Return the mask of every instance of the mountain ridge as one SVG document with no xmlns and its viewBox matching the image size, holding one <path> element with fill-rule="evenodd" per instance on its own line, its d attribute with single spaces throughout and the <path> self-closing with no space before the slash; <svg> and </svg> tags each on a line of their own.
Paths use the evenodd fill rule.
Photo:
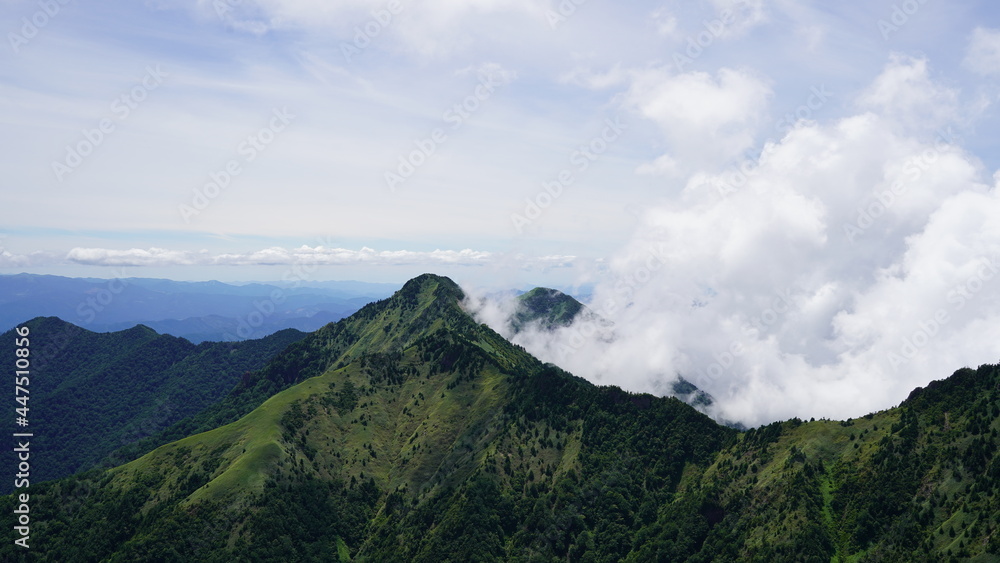
<svg viewBox="0 0 1000 563">
<path fill-rule="evenodd" d="M 47 541 L 38 556 L 54 553 L 84 560 L 340 561 L 656 561 L 880 561 L 995 560 L 1000 549 L 1000 459 L 996 454 L 1000 425 L 1000 367 L 985 365 L 916 391 L 902 405 L 850 421 L 782 421 L 743 432 L 721 426 L 681 401 L 592 384 L 534 358 L 463 312 L 461 289 L 447 278 L 425 275 L 410 281 L 396 294 L 294 344 L 242 384 L 245 393 L 269 382 L 274 392 L 237 419 L 162 446 L 123 466 L 38 485 L 38 513 L 47 515 L 34 530 Z M 96 539 L 88 531 L 100 524 L 109 532 Z M 2 498 L 0 510 L 12 508 L 12 497 Z M 0 553 L 13 556 L 9 541 Z"/>
<path fill-rule="evenodd" d="M 5 331 L 19 323 L 41 316 L 57 316 L 96 332 L 114 332 L 142 323 L 162 333 L 184 337 L 197 344 L 204 341 L 242 340 L 262 337 L 287 327 L 310 331 L 349 315 L 371 300 L 386 296 L 398 287 L 393 284 L 364 284 L 360 282 L 311 282 L 299 279 L 277 285 L 256 283 L 235 285 L 218 282 L 182 282 L 152 278 L 118 277 L 112 279 L 74 278 L 50 275 L 18 274 L 0 276 L 0 331 Z"/>
<path fill-rule="evenodd" d="M 38 317 L 20 325 L 30 330 L 32 424 L 44 429 L 35 440 L 35 449 L 52 460 L 35 471 L 40 480 L 63 477 L 95 466 L 117 449 L 155 433 L 215 402 L 234 386 L 242 373 L 262 367 L 266 360 L 306 335 L 295 330 L 281 331 L 262 340 L 233 343 L 205 343 L 197 345 L 178 337 L 159 334 L 144 324 L 113 333 L 96 333 L 54 317 Z M 1 335 L 8 346 L 15 346 L 14 329 Z M 1 457 L 8 466 L 13 463 L 13 452 L 7 451 Z M 104 426 L 100 433 L 93 429 Z"/>
<path fill-rule="evenodd" d="M 511 320 L 511 325 L 515 332 L 519 332 L 532 323 L 539 323 L 542 329 L 549 330 L 559 327 L 569 326 L 582 311 L 586 310 L 585 306 L 573 297 L 558 290 L 544 287 L 537 287 L 517 297 L 518 307 Z"/>
</svg>

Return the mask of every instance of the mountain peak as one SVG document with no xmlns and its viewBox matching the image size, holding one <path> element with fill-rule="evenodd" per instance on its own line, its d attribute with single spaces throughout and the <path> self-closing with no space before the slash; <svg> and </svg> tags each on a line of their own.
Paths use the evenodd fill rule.
<svg viewBox="0 0 1000 563">
<path fill-rule="evenodd" d="M 433 296 L 438 298 L 447 297 L 452 297 L 459 301 L 465 298 L 464 293 L 458 285 L 448 277 L 425 273 L 406 282 L 403 287 L 399 290 L 398 294 L 406 296 L 414 296 L 419 295 L 425 292 L 430 292 Z"/>
<path fill-rule="evenodd" d="M 289 385 L 307 378 L 322 374 L 332 367 L 342 367 L 366 354 L 381 353 L 393 354 L 407 348 L 421 338 L 441 329 L 455 330 L 461 333 L 475 330 L 477 323 L 460 307 L 465 295 L 457 284 L 449 278 L 432 274 L 423 274 L 406 282 L 403 287 L 391 296 L 368 304 L 349 317 L 323 327 L 296 344 L 297 351 L 279 358 L 260 373 L 258 380 L 247 384 L 252 387 L 263 381 L 266 388 L 262 393 L 268 396 Z M 265 381 L 274 382 L 273 387 Z"/>
<path fill-rule="evenodd" d="M 519 331 L 532 322 L 540 321 L 544 329 L 549 330 L 570 325 L 585 307 L 573 297 L 555 289 L 541 287 L 537 287 L 518 297 L 518 310 L 512 320 L 512 325 L 515 331 Z"/>
<path fill-rule="evenodd" d="M 428 274 L 412 279 L 399 292 L 290 345 L 259 372 L 242 377 L 239 389 L 183 427 L 185 436 L 104 473 L 82 473 L 61 482 L 32 484 L 33 513 L 50 514 L 59 527 L 45 529 L 37 551 L 40 559 L 137 560 L 173 560 L 193 545 L 202 560 L 508 561 L 513 560 L 677 561 L 994 560 L 1000 552 L 997 436 L 1000 413 L 1000 366 L 966 369 L 914 392 L 902 407 L 846 421 L 794 419 L 740 432 L 722 426 L 678 400 L 594 385 L 534 358 L 461 310 L 462 291 L 450 279 Z M 141 360 L 160 355 L 156 349 L 132 346 L 112 374 L 89 379 L 128 393 L 127 408 L 151 404 L 134 398 L 133 388 L 150 382 Z M 571 297 L 542 288 L 529 293 L 544 321 Z M 709 400 L 691 383 L 679 377 L 671 389 L 693 403 Z M 16 560 L 15 543 L 0 546 L 0 560 Z M 12 512 L 21 501 L 0 496 L 0 511 Z M 188 396 L 190 385 L 176 386 L 178 396 Z M 101 361 L 91 371 L 106 373 Z"/>
</svg>

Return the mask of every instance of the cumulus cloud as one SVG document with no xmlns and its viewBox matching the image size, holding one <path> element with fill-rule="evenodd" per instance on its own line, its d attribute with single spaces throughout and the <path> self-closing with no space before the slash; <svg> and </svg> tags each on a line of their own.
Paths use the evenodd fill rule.
<svg viewBox="0 0 1000 563">
<path fill-rule="evenodd" d="M 984 179 L 980 162 L 961 148 L 959 138 L 948 134 L 947 117 L 961 114 L 955 94 L 932 81 L 924 61 L 895 57 L 857 101 L 863 112 L 823 123 L 803 121 L 765 148 L 749 170 L 720 172 L 707 169 L 690 175 L 680 198 L 647 209 L 630 242 L 607 263 L 605 275 L 593 292 L 589 307 L 614 323 L 611 337 L 589 320 L 552 332 L 513 336 L 530 351 L 593 381 L 666 394 L 678 374 L 715 396 L 718 417 L 754 425 L 790 417 L 855 417 L 897 404 L 915 387 L 946 376 L 962 366 L 997 361 L 1000 330 L 1000 228 L 990 218 L 1000 213 L 997 179 Z M 932 100 L 949 106 L 932 116 L 945 132 L 935 136 L 909 127 L 911 115 L 934 110 Z M 719 122 L 751 123 L 757 102 Z M 698 92 L 726 82 L 688 76 L 688 85 Z M 680 112 L 649 110 L 648 118 L 681 121 Z M 496 323 L 504 310 L 484 308 L 483 319 Z"/>
<path fill-rule="evenodd" d="M 515 333 L 511 322 L 518 309 L 518 303 L 516 299 L 516 293 L 512 291 L 490 291 L 478 286 L 463 283 L 462 289 L 467 296 L 462 306 L 481 323 L 485 323 L 509 340 L 515 340 Z"/>
<path fill-rule="evenodd" d="M 673 73 L 670 66 L 634 71 L 629 74 L 629 87 L 624 96 L 624 104 L 636 113 L 658 125 L 667 139 L 671 153 L 645 168 L 643 172 L 667 172 L 675 170 L 674 161 L 684 161 L 687 170 L 716 166 L 730 160 L 752 146 L 756 132 L 772 93 L 767 80 L 746 69 L 721 68 L 714 76 L 704 72 Z"/>
<path fill-rule="evenodd" d="M 880 75 L 860 97 L 858 101 L 861 108 L 871 110 L 892 121 L 896 125 L 911 133 L 937 129 L 947 124 L 956 122 L 959 118 L 958 91 L 940 85 L 931 80 L 927 60 L 914 58 L 895 53 Z"/>
</svg>

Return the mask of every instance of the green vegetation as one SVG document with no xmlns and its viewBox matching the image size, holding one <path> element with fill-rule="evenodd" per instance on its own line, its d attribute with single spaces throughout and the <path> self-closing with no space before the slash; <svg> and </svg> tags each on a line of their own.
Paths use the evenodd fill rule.
<svg viewBox="0 0 1000 563">
<path fill-rule="evenodd" d="M 180 338 L 159 334 L 141 325 L 128 330 L 110 333 L 91 332 L 54 317 L 39 318 L 24 323 L 30 330 L 31 368 L 29 410 L 30 429 L 42 429 L 32 441 L 32 450 L 46 460 L 38 464 L 32 477 L 40 481 L 55 479 L 95 467 L 104 458 L 197 413 L 215 403 L 233 388 L 244 374 L 259 369 L 289 345 L 306 336 L 299 331 L 285 330 L 260 340 L 194 344 Z M 4 467 L 14 467 L 14 454 L 8 447 L 3 454 Z M 4 342 L 13 348 L 15 341 L 13 329 L 3 335 Z M 120 454 L 116 456 L 118 464 L 132 458 Z M 10 492 L 13 483 L 4 481 L 3 491 Z"/>
<path fill-rule="evenodd" d="M 540 287 L 518 296 L 518 308 L 512 320 L 512 325 L 515 331 L 520 331 L 529 324 L 535 322 L 540 323 L 542 328 L 547 330 L 570 325 L 577 316 L 585 308 L 578 300 L 558 290 Z"/>
<path fill-rule="evenodd" d="M 850 421 L 784 421 L 742 432 L 720 425 L 681 401 L 597 386 L 537 360 L 461 311 L 462 292 L 448 279 L 426 275 L 409 282 L 399 293 L 297 343 L 246 379 L 212 412 L 226 423 L 164 445 L 123 466 L 32 486 L 32 551 L 19 553 L 10 539 L 0 549 L 2 560 L 117 561 L 630 561 L 995 561 L 1000 559 L 1000 365 L 967 370 L 915 392 L 899 407 Z M 13 498 L 3 497 L 0 510 L 11 514 Z"/>
</svg>

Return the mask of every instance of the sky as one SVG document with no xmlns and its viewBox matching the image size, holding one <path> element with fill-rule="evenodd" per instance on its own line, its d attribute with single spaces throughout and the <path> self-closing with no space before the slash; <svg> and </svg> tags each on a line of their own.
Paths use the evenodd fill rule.
<svg viewBox="0 0 1000 563">
<path fill-rule="evenodd" d="M 449 275 L 480 296 L 497 289 L 544 285 L 585 292 L 592 310 L 614 323 L 614 335 L 584 324 L 553 335 L 520 335 L 529 349 L 591 379 L 656 392 L 680 374 L 716 396 L 719 416 L 754 423 L 790 416 L 856 416 L 898 403 L 912 389 L 964 366 L 997 361 L 1000 330 L 1000 201 L 997 190 L 1000 65 L 1000 9 L 988 2 L 719 0 L 612 3 L 593 0 L 455 0 L 399 1 L 227 0 L 108 2 L 2 0 L 0 19 L 7 43 L 0 51 L 0 155 L 0 272 L 235 281 L 280 279 L 299 269 L 315 278 L 400 282 L 426 271 Z M 497 309 L 481 299 L 480 313 L 502 328 Z"/>
</svg>

